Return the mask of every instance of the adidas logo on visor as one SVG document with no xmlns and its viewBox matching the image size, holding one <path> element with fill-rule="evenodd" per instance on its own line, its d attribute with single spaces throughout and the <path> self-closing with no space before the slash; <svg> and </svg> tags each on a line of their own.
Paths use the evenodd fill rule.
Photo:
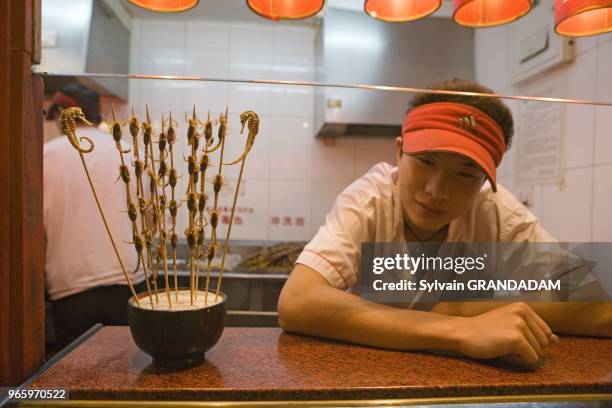
<svg viewBox="0 0 612 408">
<path fill-rule="evenodd" d="M 476 121 L 473 115 L 468 115 L 460 117 L 457 121 L 457 126 L 470 132 L 473 133 L 476 131 L 476 125 L 477 127 Z"/>
</svg>

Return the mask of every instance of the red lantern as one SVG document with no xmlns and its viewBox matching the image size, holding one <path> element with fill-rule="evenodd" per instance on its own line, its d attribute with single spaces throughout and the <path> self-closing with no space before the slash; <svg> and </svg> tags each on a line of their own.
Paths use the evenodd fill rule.
<svg viewBox="0 0 612 408">
<path fill-rule="evenodd" d="M 186 11 L 196 6 L 199 2 L 199 0 L 129 0 L 129 2 L 139 7 L 149 10 L 157 12 L 169 13 L 174 12 L 181 12 Z"/>
<path fill-rule="evenodd" d="M 257 14 L 266 18 L 274 20 L 288 19 L 289 20 L 302 19 L 310 17 L 318 13 L 322 8 L 324 4 L 324 0 L 247 0 L 247 4 L 250 9 Z"/>
<path fill-rule="evenodd" d="M 532 0 L 453 0 L 454 10 L 453 18 L 455 22 L 463 26 L 472 27 L 488 27 L 506 24 L 514 21 L 527 14 L 532 9 Z"/>
<path fill-rule="evenodd" d="M 569 0 L 555 0 L 555 30 L 559 35 L 574 37 L 594 35 L 612 31 L 612 0 L 579 0 L 575 1 Z"/>
<path fill-rule="evenodd" d="M 417 20 L 428 16 L 436 11 L 442 5 L 442 0 L 366 0 L 364 4 L 364 9 L 367 14 L 374 18 L 388 22 L 405 22 Z"/>
</svg>

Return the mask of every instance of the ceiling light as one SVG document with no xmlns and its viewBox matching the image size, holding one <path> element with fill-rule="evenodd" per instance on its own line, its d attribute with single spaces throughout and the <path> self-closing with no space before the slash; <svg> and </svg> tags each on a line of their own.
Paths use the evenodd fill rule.
<svg viewBox="0 0 612 408">
<path fill-rule="evenodd" d="M 463 26 L 478 28 L 479 27 L 488 27 L 500 25 L 512 22 L 517 20 L 528 13 L 532 7 L 532 0 L 453 0 L 454 10 L 453 18 L 455 22 Z"/>
<path fill-rule="evenodd" d="M 561 35 L 574 37 L 594 35 L 612 31 L 612 0 L 555 0 L 555 31 Z"/>
<path fill-rule="evenodd" d="M 442 5 L 442 0 L 366 0 L 364 4 L 364 9 L 367 14 L 374 18 L 388 22 L 405 22 L 417 20 L 428 16 L 436 11 Z"/>
</svg>

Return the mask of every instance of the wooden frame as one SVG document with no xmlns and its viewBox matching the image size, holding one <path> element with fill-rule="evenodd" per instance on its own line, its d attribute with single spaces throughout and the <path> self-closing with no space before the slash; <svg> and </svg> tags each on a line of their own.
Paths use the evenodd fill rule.
<svg viewBox="0 0 612 408">
<path fill-rule="evenodd" d="M 43 107 L 43 86 L 41 78 L 32 75 L 31 66 L 38 58 L 38 37 L 40 22 L 40 0 L 0 0 L 0 218 L 0 386 L 16 386 L 43 365 L 45 350 L 44 319 L 44 255 L 43 194 L 43 137 L 42 133 Z"/>
</svg>

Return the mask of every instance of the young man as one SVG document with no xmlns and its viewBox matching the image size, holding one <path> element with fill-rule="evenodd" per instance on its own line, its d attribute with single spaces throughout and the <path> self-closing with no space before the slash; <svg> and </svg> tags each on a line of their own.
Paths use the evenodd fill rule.
<svg viewBox="0 0 612 408">
<path fill-rule="evenodd" d="M 527 363 L 536 363 L 546 347 L 559 341 L 554 332 L 612 337 L 612 308 L 609 302 L 591 303 L 475 303 L 465 302 L 439 303 L 430 311 L 405 310 L 371 302 L 345 291 L 357 283 L 362 242 L 554 242 L 554 238 L 543 229 L 536 218 L 504 188 L 496 183 L 496 169 L 513 137 L 513 121 L 511 112 L 499 99 L 474 96 L 419 94 L 413 98 L 412 106 L 403 123 L 402 136 L 396 139 L 397 168 L 385 163 L 376 165 L 339 195 L 324 224 L 302 253 L 280 296 L 278 307 L 280 326 L 288 331 L 393 349 L 447 349 L 477 358 L 489 358 L 512 355 Z M 494 92 L 472 81 L 451 80 L 436 84 L 436 89 L 482 93 Z"/>
</svg>

